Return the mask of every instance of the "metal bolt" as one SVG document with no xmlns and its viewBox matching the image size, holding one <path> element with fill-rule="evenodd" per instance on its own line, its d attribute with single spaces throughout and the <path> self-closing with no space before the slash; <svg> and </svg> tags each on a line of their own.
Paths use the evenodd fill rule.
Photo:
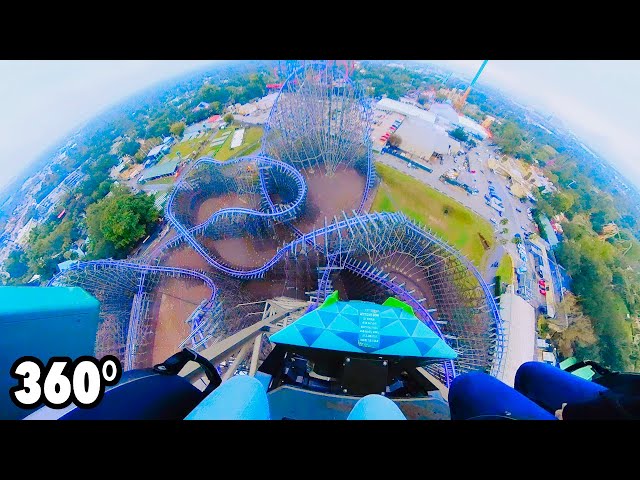
<svg viewBox="0 0 640 480">
<path fill-rule="evenodd" d="M 386 392 L 381 392 L 381 395 L 385 396 L 386 394 Z"/>
<path fill-rule="evenodd" d="M 388 361 L 384 360 L 386 361 L 383 361 L 383 366 L 387 366 L 388 365 Z"/>
<path fill-rule="evenodd" d="M 347 388 L 343 389 L 343 393 L 347 393 L 347 389 L 345 389 Z"/>
<path fill-rule="evenodd" d="M 347 357 L 346 360 L 347 364 L 348 363 L 350 362 L 350 358 Z"/>
</svg>

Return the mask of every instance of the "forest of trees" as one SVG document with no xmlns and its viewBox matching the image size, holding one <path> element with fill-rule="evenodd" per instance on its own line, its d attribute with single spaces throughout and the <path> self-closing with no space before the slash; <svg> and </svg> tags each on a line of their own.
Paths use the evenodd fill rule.
<svg viewBox="0 0 640 480">
<path fill-rule="evenodd" d="M 421 87 L 425 88 L 436 83 L 435 80 L 415 72 L 411 70 L 394 67 L 385 67 L 373 64 L 366 64 L 364 68 L 365 72 L 355 71 L 352 79 L 362 82 L 368 94 L 375 98 L 384 96 L 396 100 L 410 91 Z"/>
</svg>

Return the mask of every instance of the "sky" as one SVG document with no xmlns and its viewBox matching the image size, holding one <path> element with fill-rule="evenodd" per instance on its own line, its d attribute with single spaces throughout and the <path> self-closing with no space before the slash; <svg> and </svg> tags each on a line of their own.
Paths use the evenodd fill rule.
<svg viewBox="0 0 640 480">
<path fill-rule="evenodd" d="M 129 60 L 125 61 L 0 61 L 0 190 L 4 187 L 30 163 L 37 159 L 39 155 L 76 130 L 79 125 L 92 118 L 107 108 L 120 102 L 135 93 L 162 81 L 205 66 L 213 61 L 139 61 Z"/>
<path fill-rule="evenodd" d="M 640 61 L 490 61 L 478 81 L 498 88 L 519 102 L 541 107 L 560 118 L 588 148 L 592 148 L 634 184 L 640 187 L 640 151 L 638 140 L 640 133 Z M 465 74 L 471 79 L 481 64 L 482 60 L 457 60 L 453 61 L 428 61 L 434 64 Z"/>
<path fill-rule="evenodd" d="M 81 124 L 107 108 L 154 84 L 205 66 L 212 61 L 138 61 L 0 61 L 0 171 L 0 190 L 42 153 L 71 133 Z M 541 106 L 559 117 L 589 146 L 601 154 L 640 187 L 640 151 L 635 137 L 640 133 L 640 95 L 636 92 L 640 81 L 640 61 L 490 61 L 480 78 L 480 83 L 487 83 L 527 103 Z M 428 61 L 472 77 L 482 60 Z"/>
</svg>

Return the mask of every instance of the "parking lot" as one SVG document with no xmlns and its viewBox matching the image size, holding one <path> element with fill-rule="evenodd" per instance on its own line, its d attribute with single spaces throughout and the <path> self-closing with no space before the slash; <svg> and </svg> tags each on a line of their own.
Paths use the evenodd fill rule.
<svg viewBox="0 0 640 480">
<path fill-rule="evenodd" d="M 390 128 L 396 121 L 401 122 L 404 120 L 405 116 L 398 113 L 385 114 L 379 111 L 374 117 L 374 121 L 372 133 L 373 145 L 374 150 L 380 151 L 382 147 L 386 142 L 379 140 L 383 135 L 391 131 Z"/>
<path fill-rule="evenodd" d="M 503 247 L 511 256 L 516 267 L 523 264 L 516 246 L 513 242 L 514 236 L 518 232 L 523 238 L 525 232 L 535 232 L 534 224 L 527 216 L 527 208 L 533 206 L 529 200 L 523 203 L 507 189 L 508 181 L 503 177 L 490 171 L 487 164 L 488 158 L 498 156 L 496 147 L 489 145 L 490 141 L 484 140 L 475 147 L 458 156 L 444 155 L 441 161 L 433 161 L 428 164 L 429 168 L 434 169 L 432 173 L 410 166 L 404 161 L 392 155 L 380 154 L 375 156 L 375 160 L 393 167 L 423 182 L 433 188 L 453 198 L 488 220 L 494 220 L 493 224 L 497 239 L 507 240 Z M 527 249 L 526 256 L 526 266 L 530 279 L 531 298 L 527 300 L 536 308 L 546 304 L 545 296 L 540 293 L 538 287 L 539 276 L 535 272 L 535 263 L 532 254 Z M 452 168 L 465 172 L 462 176 L 463 181 L 480 192 L 476 195 L 471 195 L 462 188 L 441 182 L 438 177 Z M 497 211 L 486 204 L 484 196 L 489 193 L 489 185 L 493 185 L 495 193 L 501 198 L 504 209 L 501 216 Z M 497 268 L 493 266 L 500 258 L 502 249 L 498 248 L 490 257 L 487 268 L 482 273 L 487 281 L 492 282 Z M 545 260 L 544 276 L 547 286 L 551 284 L 548 262 Z M 469 160 L 469 169 L 476 173 L 467 172 L 464 165 L 465 155 Z M 499 222 L 504 219 L 508 219 L 504 226 Z M 535 241 L 544 249 L 542 242 Z M 508 229 L 506 233 L 501 233 L 504 229 Z"/>
</svg>

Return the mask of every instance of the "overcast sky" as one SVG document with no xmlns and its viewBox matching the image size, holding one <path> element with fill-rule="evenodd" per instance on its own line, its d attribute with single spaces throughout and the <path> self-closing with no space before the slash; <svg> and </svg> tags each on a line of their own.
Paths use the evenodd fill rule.
<svg viewBox="0 0 640 480">
<path fill-rule="evenodd" d="M 511 93 L 527 103 L 541 106 L 563 120 L 572 131 L 589 147 L 594 149 L 606 160 L 615 165 L 618 170 L 636 185 L 640 187 L 640 150 L 637 145 L 640 134 L 640 61 L 489 61 L 478 82 L 495 86 L 506 93 Z M 473 76 L 481 64 L 481 60 L 462 60 L 458 61 L 429 61 L 435 64 Z"/>
<path fill-rule="evenodd" d="M 72 133 L 78 125 L 90 119 L 105 109 L 154 84 L 204 66 L 212 61 L 189 61 L 0 61 L 0 190 L 41 154 L 68 134 Z"/>
<path fill-rule="evenodd" d="M 0 61 L 0 189 L 4 186 L 28 164 L 78 126 L 104 109 L 153 84 L 204 66 L 212 61 Z M 481 81 L 517 95 L 523 100 L 540 105 L 562 118 L 585 142 L 603 154 L 636 184 L 640 186 L 640 156 L 636 138 L 640 133 L 640 94 L 636 91 L 640 81 L 640 61 L 490 61 L 481 77 Z M 480 65 L 480 60 L 470 61 L 436 61 L 432 62 L 472 76 Z"/>
</svg>

